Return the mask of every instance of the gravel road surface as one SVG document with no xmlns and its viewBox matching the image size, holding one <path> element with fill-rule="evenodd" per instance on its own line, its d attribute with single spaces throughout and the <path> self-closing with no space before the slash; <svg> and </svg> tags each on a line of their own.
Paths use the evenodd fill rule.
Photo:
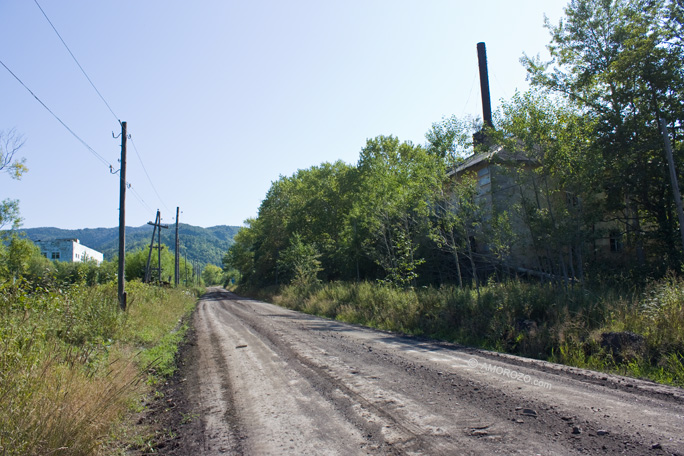
<svg viewBox="0 0 684 456">
<path fill-rule="evenodd" d="M 684 390 L 646 382 L 384 332 L 301 314 L 214 288 L 200 300 L 194 319 L 196 341 L 191 345 L 184 369 L 183 390 L 197 419 L 182 437 L 184 451 L 208 455 L 234 454 L 349 455 L 492 455 L 568 455 L 575 454 L 684 455 Z"/>
</svg>

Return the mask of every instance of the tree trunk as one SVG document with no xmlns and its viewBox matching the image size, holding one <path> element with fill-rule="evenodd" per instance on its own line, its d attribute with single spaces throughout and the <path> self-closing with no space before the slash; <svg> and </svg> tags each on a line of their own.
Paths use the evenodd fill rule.
<svg viewBox="0 0 684 456">
<path fill-rule="evenodd" d="M 449 233 L 454 257 L 456 265 L 460 288 L 463 288 L 462 274 L 461 272 L 459 255 L 456 247 L 455 240 L 453 233 L 453 231 L 450 231 Z"/>
<path fill-rule="evenodd" d="M 682 251 L 684 254 L 684 208 L 683 210 L 681 195 L 676 172 L 670 140 L 667 127 L 665 120 L 659 117 L 660 128 L 664 143 L 666 156 L 667 158 L 669 170 L 670 180 L 676 206 L 679 223 L 679 228 L 682 245 Z"/>
<path fill-rule="evenodd" d="M 468 249 L 468 255 L 471 265 L 473 276 L 475 283 L 478 299 L 479 301 L 480 297 L 479 281 L 478 279 L 476 265 L 474 259 L 471 242 L 468 235 L 466 241 Z"/>
</svg>

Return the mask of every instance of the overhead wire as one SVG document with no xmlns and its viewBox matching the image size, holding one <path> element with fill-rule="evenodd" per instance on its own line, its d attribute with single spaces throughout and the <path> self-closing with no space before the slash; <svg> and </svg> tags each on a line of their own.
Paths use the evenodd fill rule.
<svg viewBox="0 0 684 456">
<path fill-rule="evenodd" d="M 464 116 L 472 95 L 475 84 L 477 77 L 477 73 L 474 73 L 469 93 L 466 101 L 463 108 L 462 116 Z"/>
<path fill-rule="evenodd" d="M 115 118 L 119 124 L 121 123 L 120 119 L 114 112 L 109 104 L 94 84 L 79 62 L 47 15 L 40 5 L 37 0 L 33 0 L 45 18 L 59 38 L 62 43 L 69 53 L 74 61 L 77 65 L 90 84 Z"/>
<path fill-rule="evenodd" d="M 19 78 L 1 59 L 0 63 L 39 103 L 45 109 L 70 133 L 92 154 L 100 161 L 111 170 L 113 169 L 113 165 L 96 151 L 77 134 L 58 116 Z M 138 201 L 149 210 L 153 211 L 135 190 L 130 183 L 126 182 L 126 186 L 130 189 Z M 122 180 L 121 175 L 118 180 Z"/>
<path fill-rule="evenodd" d="M 50 113 L 50 114 L 80 142 L 100 161 L 111 169 L 112 167 L 111 163 L 106 160 L 103 156 L 98 153 L 78 135 L 58 116 L 19 78 L 16 74 L 9 69 L 1 59 L 0 63 L 34 98 Z"/>
<path fill-rule="evenodd" d="M 114 117 L 120 125 L 121 121 L 99 90 L 97 88 L 63 38 L 38 2 L 38 0 L 34 0 L 35 3 L 72 58 L 92 87 Z M 145 167 L 139 152 L 131 137 L 129 136 L 133 145 L 134 149 L 147 178 L 155 193 L 164 207 L 170 211 L 170 210 L 159 194 L 150 177 Z M 145 202 L 139 194 L 131 187 L 130 183 L 126 182 L 127 186 L 132 190 L 137 199 L 151 211 L 150 207 Z"/>
<path fill-rule="evenodd" d="M 132 137 L 130 137 L 131 142 L 145 174 L 149 182 L 158 198 L 164 207 L 169 211 L 171 211 L 165 203 L 154 185 L 145 167 L 136 145 Z"/>
<path fill-rule="evenodd" d="M 495 72 L 492 71 L 491 74 L 492 74 L 494 79 L 496 82 L 498 87 L 501 91 L 503 94 L 505 99 L 507 99 L 510 97 L 509 96 L 503 85 L 498 78 Z"/>
<path fill-rule="evenodd" d="M 150 207 L 133 187 L 133 186 L 129 184 L 128 188 L 140 203 L 146 207 L 151 213 L 154 210 Z"/>
</svg>

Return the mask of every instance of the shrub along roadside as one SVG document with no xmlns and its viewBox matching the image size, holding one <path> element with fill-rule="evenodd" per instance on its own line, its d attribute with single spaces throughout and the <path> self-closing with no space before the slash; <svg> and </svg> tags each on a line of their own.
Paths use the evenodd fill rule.
<svg viewBox="0 0 684 456">
<path fill-rule="evenodd" d="M 194 309 L 197 295 L 189 290 L 157 288 L 134 282 L 128 284 L 129 308 L 125 314 L 118 311 L 116 284 L 92 286 L 74 285 L 54 290 L 36 289 L 23 281 L 0 284 L 0 453 L 9 455 L 20 454 L 58 454 L 81 455 L 98 453 L 107 440 L 117 440 L 110 432 L 138 397 L 161 377 L 173 372 L 176 347 L 186 328 L 182 319 Z"/>
<path fill-rule="evenodd" d="M 684 386 L 684 280 L 669 275 L 663 280 L 649 283 L 645 289 L 625 295 L 609 290 L 598 293 L 577 289 L 560 290 L 551 286 L 513 281 L 482 286 L 479 295 L 472 289 L 447 286 L 436 288 L 405 289 L 376 283 L 331 283 L 303 290 L 292 285 L 271 291 L 270 296 L 259 296 L 284 307 L 342 321 L 410 334 L 423 336 L 581 367 L 650 379 L 672 385 Z"/>
</svg>

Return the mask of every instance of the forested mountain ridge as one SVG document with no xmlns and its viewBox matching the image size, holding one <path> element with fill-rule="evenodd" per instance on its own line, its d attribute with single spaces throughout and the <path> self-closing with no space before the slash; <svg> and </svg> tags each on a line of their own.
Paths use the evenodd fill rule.
<svg viewBox="0 0 684 456">
<path fill-rule="evenodd" d="M 179 223 L 180 253 L 183 258 L 186 254 L 188 260 L 198 261 L 203 264 L 214 264 L 220 266 L 223 256 L 233 243 L 233 237 L 241 227 L 222 225 L 206 228 Z M 76 238 L 86 246 L 102 252 L 106 260 L 112 260 L 118 253 L 118 227 L 110 228 L 89 228 L 69 230 L 52 227 L 42 227 L 18 230 L 32 241 L 62 238 Z M 153 227 L 147 224 L 139 227 L 126 227 L 126 250 L 129 252 L 149 246 L 151 239 Z M 168 229 L 161 229 L 161 242 L 173 252 L 175 243 L 175 225 L 169 225 Z"/>
</svg>

